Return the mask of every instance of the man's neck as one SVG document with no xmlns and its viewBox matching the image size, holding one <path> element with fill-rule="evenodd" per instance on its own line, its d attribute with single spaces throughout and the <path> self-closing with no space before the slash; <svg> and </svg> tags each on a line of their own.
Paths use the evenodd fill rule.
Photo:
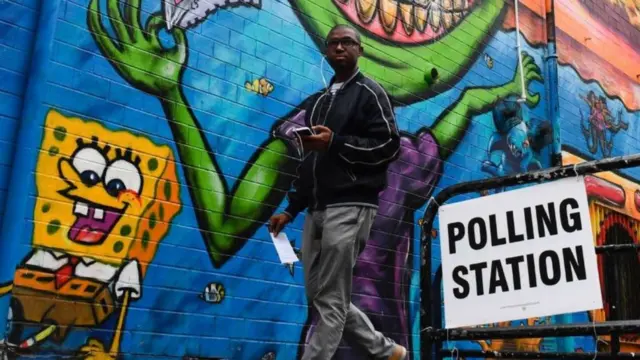
<svg viewBox="0 0 640 360">
<path fill-rule="evenodd" d="M 341 83 L 346 81 L 350 78 L 358 71 L 358 67 L 357 66 L 349 70 L 342 71 L 338 73 L 335 74 L 334 82 L 337 83 Z"/>
</svg>

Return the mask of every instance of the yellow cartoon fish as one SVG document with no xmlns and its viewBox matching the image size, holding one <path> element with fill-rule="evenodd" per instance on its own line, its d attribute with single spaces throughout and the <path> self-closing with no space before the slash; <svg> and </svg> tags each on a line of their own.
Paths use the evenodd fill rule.
<svg viewBox="0 0 640 360">
<path fill-rule="evenodd" d="M 270 94 L 274 89 L 273 84 L 269 82 L 266 78 L 259 78 L 261 79 L 256 79 L 252 82 L 247 81 L 245 84 L 245 88 L 249 91 L 251 91 L 261 95 L 266 96 Z"/>
</svg>

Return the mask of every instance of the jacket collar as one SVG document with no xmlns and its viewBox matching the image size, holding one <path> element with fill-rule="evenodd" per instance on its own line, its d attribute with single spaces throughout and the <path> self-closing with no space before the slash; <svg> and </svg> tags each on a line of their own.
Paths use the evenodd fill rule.
<svg viewBox="0 0 640 360">
<path fill-rule="evenodd" d="M 358 78 L 362 76 L 362 75 L 359 68 L 357 66 L 352 76 L 344 82 L 342 86 L 339 91 L 340 91 L 345 88 L 351 83 Z M 325 91 L 328 91 L 335 82 L 335 76 L 333 76 L 330 81 L 329 85 Z"/>
</svg>

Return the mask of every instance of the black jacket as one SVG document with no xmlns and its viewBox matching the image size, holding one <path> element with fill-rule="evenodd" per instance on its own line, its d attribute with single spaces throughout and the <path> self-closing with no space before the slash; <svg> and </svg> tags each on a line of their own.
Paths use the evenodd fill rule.
<svg viewBox="0 0 640 360">
<path fill-rule="evenodd" d="M 386 174 L 389 163 L 397 157 L 400 145 L 400 139 L 391 103 L 384 89 L 376 82 L 357 72 L 351 79 L 347 80 L 333 96 L 328 89 L 313 96 L 305 110 L 305 126 L 324 125 L 332 130 L 333 134 L 328 150 L 324 152 L 308 152 L 298 170 L 299 178 L 293 182 L 294 189 L 288 193 L 289 204 L 285 211 L 293 217 L 306 208 L 313 210 L 322 210 L 328 206 L 356 204 L 378 206 L 378 194 L 386 187 Z"/>
</svg>

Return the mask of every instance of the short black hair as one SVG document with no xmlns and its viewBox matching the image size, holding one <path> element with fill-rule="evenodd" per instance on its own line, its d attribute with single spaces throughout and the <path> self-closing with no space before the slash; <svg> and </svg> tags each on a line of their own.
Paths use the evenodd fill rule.
<svg viewBox="0 0 640 360">
<path fill-rule="evenodd" d="M 334 31 L 348 29 L 353 31 L 358 42 L 359 43 L 361 43 L 361 40 L 360 35 L 356 28 L 350 25 L 346 24 L 338 24 L 331 28 L 331 29 L 327 35 L 327 40 L 329 37 Z"/>
</svg>

